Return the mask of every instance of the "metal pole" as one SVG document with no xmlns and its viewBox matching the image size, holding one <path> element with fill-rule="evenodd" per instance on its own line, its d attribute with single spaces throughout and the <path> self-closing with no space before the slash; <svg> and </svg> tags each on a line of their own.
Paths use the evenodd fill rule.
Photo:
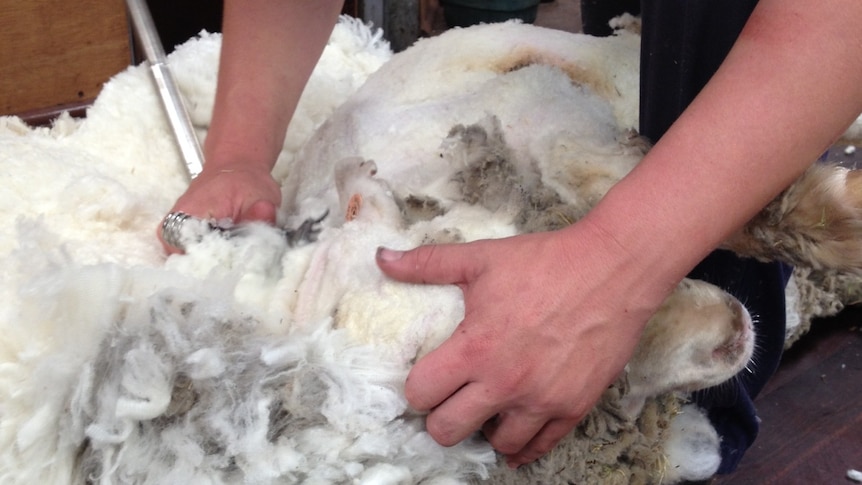
<svg viewBox="0 0 862 485">
<path fill-rule="evenodd" d="M 151 15 L 145 0 L 125 0 L 133 24 L 134 30 L 148 62 L 164 108 L 184 161 L 184 167 L 190 181 L 202 171 L 204 159 L 198 138 L 195 133 L 187 111 L 166 60 L 166 56 Z"/>
</svg>

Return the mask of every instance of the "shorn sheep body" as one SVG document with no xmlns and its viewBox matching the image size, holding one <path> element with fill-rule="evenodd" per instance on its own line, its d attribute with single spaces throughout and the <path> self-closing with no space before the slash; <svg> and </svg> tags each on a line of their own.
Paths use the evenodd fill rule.
<svg viewBox="0 0 862 485">
<path fill-rule="evenodd" d="M 751 319 L 742 304 L 712 285 L 686 279 L 651 321 L 628 370 L 579 427 L 543 460 L 514 472 L 498 465 L 495 453 L 479 434 L 452 448 L 439 447 L 423 430 L 423 416 L 408 408 L 401 387 L 412 362 L 444 340 L 463 316 L 463 300 L 457 287 L 404 285 L 384 278 L 372 260 L 376 246 L 407 248 L 434 241 L 466 241 L 562 227 L 576 220 L 639 160 L 647 147 L 628 132 L 636 123 L 637 35 L 627 33 L 600 40 L 513 23 L 454 30 L 393 56 L 378 34 L 346 17 L 338 24 L 304 95 L 274 173 L 286 189 L 279 223 L 290 225 L 326 214 L 317 241 L 290 248 L 278 230 L 257 223 L 240 228 L 241 235 L 190 234 L 187 253 L 165 259 L 152 232 L 184 187 L 181 164 L 145 68 L 132 67 L 109 81 L 85 120 L 59 119 L 52 128 L 31 129 L 15 118 L 0 118 L 0 205 L 7 230 L 0 240 L 3 261 L 0 362 L 0 479 L 4 483 L 424 483 L 668 483 L 711 476 L 718 464 L 718 437 L 698 409 L 684 403 L 687 392 L 725 381 L 746 365 L 752 350 Z M 743 253 L 840 271 L 860 269 L 859 203 L 856 174 L 827 166 L 807 173 L 808 188 L 790 191 L 728 245 Z M 202 137 L 210 118 L 220 37 L 203 33 L 169 58 Z M 796 237 L 806 226 L 812 192 L 831 217 L 815 231 Z M 784 243 L 776 255 L 767 239 Z"/>
</svg>

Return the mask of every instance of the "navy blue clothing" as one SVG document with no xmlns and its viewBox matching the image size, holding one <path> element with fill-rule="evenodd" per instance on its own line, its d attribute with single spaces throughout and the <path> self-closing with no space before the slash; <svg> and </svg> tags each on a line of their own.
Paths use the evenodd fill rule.
<svg viewBox="0 0 862 485">
<path fill-rule="evenodd" d="M 643 0 L 641 4 L 642 34 L 640 83 L 640 133 L 653 141 L 658 140 L 706 84 L 723 61 L 738 36 L 758 0 Z"/>
<path fill-rule="evenodd" d="M 640 5 L 642 24 L 640 111 L 640 133 L 655 142 L 663 135 L 708 81 L 723 61 L 755 6 L 757 0 L 641 0 Z M 754 317 L 756 336 L 755 363 L 730 382 L 696 393 L 693 399 L 704 409 L 721 437 L 722 459 L 719 473 L 729 473 L 736 469 L 743 455 L 757 436 L 759 425 L 753 400 L 777 368 L 783 349 L 786 322 L 784 289 L 790 274 L 790 268 L 780 263 L 763 263 L 739 257 L 727 251 L 716 251 L 697 266 L 688 276 L 716 284 L 741 300 Z M 601 0 L 611 3 L 629 0 Z"/>
<path fill-rule="evenodd" d="M 642 22 L 640 133 L 653 141 L 659 139 L 705 85 L 725 58 L 755 6 L 757 0 L 643 0 L 641 7 Z M 732 473 L 757 435 L 760 426 L 753 400 L 777 368 L 784 344 L 786 319 L 784 289 L 791 270 L 781 263 L 762 263 L 724 251 L 715 251 L 695 268 L 688 277 L 710 282 L 724 289 L 741 300 L 755 318 L 756 346 L 755 364 L 743 371 L 731 382 L 696 393 L 694 399 L 707 413 L 722 439 L 722 463 L 718 473 Z"/>
<path fill-rule="evenodd" d="M 594 36 L 607 36 L 612 34 L 613 32 L 609 24 L 610 19 L 617 17 L 625 13 L 629 13 L 633 15 L 638 15 L 640 11 L 640 0 L 580 0 L 580 10 L 582 26 L 582 32 Z"/>
<path fill-rule="evenodd" d="M 706 410 L 721 439 L 722 462 L 718 473 L 730 473 L 736 469 L 745 452 L 755 440 L 759 430 L 759 422 L 753 400 L 776 370 L 780 360 L 784 344 L 786 319 L 784 290 L 792 269 L 782 263 L 763 263 L 748 259 L 743 259 L 728 251 L 716 251 L 699 264 L 690 274 L 691 278 L 707 281 L 721 287 L 741 300 L 753 317 L 756 336 L 754 363 L 738 374 L 734 380 L 694 394 L 694 401 Z"/>
</svg>

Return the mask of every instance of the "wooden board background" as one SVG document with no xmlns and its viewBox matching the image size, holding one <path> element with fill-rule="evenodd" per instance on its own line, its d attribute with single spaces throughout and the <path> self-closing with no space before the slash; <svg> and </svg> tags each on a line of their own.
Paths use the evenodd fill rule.
<svg viewBox="0 0 862 485">
<path fill-rule="evenodd" d="M 28 112 L 55 109 L 59 112 L 63 107 L 85 104 L 96 97 L 105 81 L 128 66 L 131 60 L 130 29 L 123 0 L 79 0 L 74 2 L 57 0 L 0 0 L 0 114 L 24 114 Z"/>
</svg>

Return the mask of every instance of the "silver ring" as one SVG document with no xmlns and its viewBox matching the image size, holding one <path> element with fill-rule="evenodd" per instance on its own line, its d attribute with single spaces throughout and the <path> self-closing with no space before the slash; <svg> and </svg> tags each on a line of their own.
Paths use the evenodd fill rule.
<svg viewBox="0 0 862 485">
<path fill-rule="evenodd" d="M 182 212 L 170 212 L 164 219 L 162 223 L 162 237 L 165 243 L 179 250 L 185 250 L 184 246 L 181 241 L 181 231 L 183 223 L 192 216 Z"/>
</svg>

